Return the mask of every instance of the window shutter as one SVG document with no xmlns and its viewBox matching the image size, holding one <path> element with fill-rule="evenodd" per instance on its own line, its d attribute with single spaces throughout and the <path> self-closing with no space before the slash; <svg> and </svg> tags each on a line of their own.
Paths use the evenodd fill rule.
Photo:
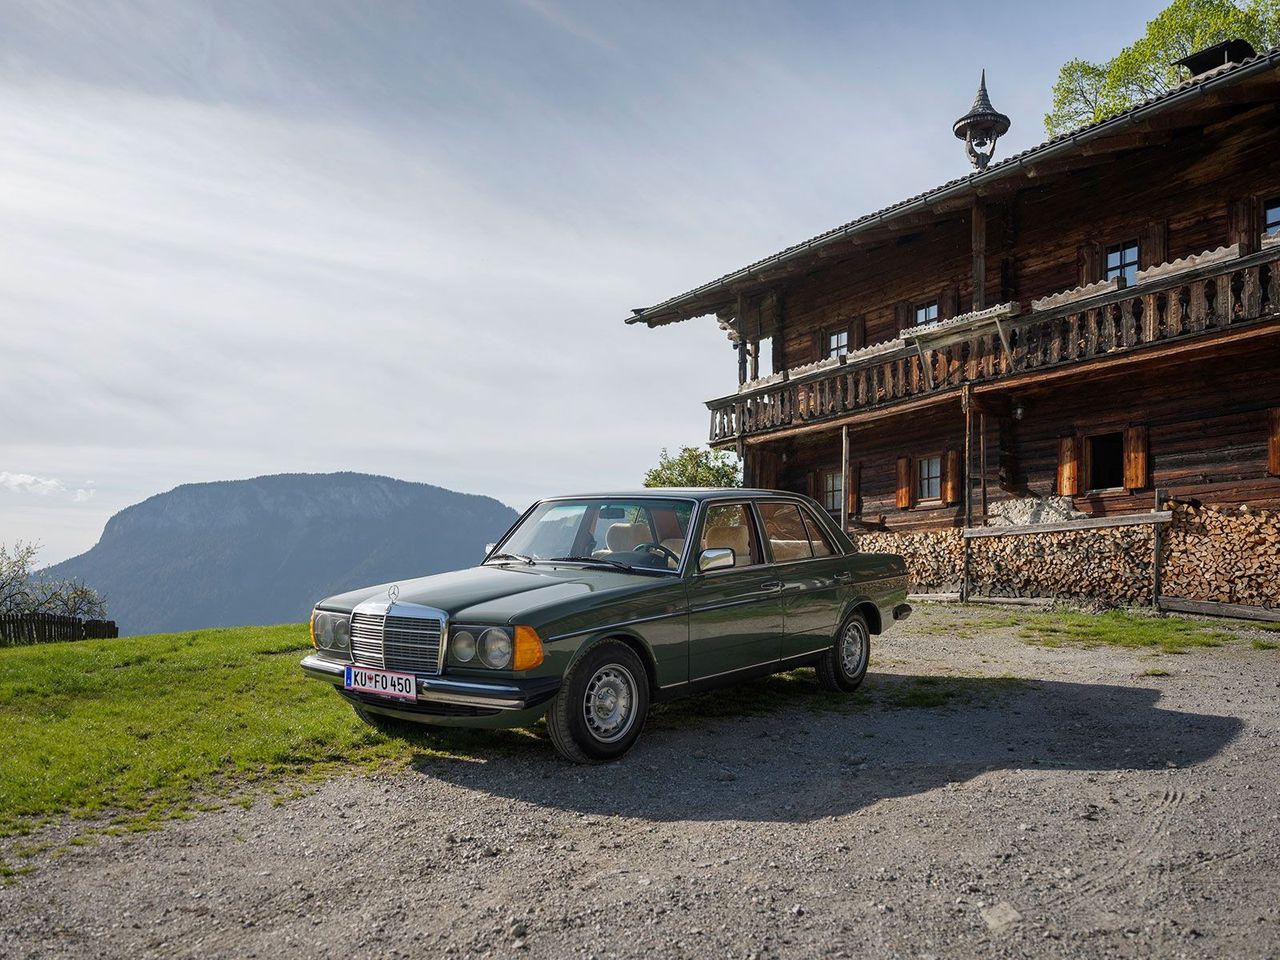
<svg viewBox="0 0 1280 960">
<path fill-rule="evenodd" d="M 806 475 L 806 495 L 812 499 L 817 499 L 818 487 L 818 475 L 816 471 L 809 471 Z"/>
<path fill-rule="evenodd" d="M 1167 228 L 1167 220 L 1154 220 L 1148 223 L 1142 235 L 1139 239 L 1139 246 L 1140 268 L 1145 269 L 1165 263 L 1168 259 Z"/>
<path fill-rule="evenodd" d="M 816 361 L 821 360 L 825 357 L 826 351 L 825 333 L 819 329 L 813 336 L 813 359 Z"/>
<path fill-rule="evenodd" d="M 908 301 L 900 301 L 895 305 L 895 310 L 897 326 L 899 331 L 909 329 L 914 323 L 914 317 L 912 313 L 912 304 Z"/>
<path fill-rule="evenodd" d="M 848 335 L 849 341 L 849 347 L 850 351 L 862 348 L 866 345 L 866 326 L 864 317 L 860 316 L 853 318 L 850 323 Z"/>
<path fill-rule="evenodd" d="M 848 516 L 853 517 L 858 516 L 859 511 L 860 478 L 861 464 L 850 464 L 844 480 Z"/>
<path fill-rule="evenodd" d="M 909 509 L 913 503 L 912 464 L 910 457 L 902 456 L 897 459 L 896 470 L 896 506 L 900 509 Z"/>
<path fill-rule="evenodd" d="M 1268 473 L 1274 476 L 1280 476 L 1280 408 L 1272 408 L 1269 413 Z"/>
<path fill-rule="evenodd" d="M 1257 214 L 1258 203 L 1254 197 L 1244 197 L 1233 201 L 1228 207 L 1228 244 L 1239 244 L 1241 254 L 1255 253 L 1259 245 L 1261 231 Z"/>
<path fill-rule="evenodd" d="M 959 449 L 953 448 L 947 450 L 943 457 L 942 472 L 941 495 L 943 502 L 947 505 L 954 505 L 960 502 L 960 492 L 962 484 L 961 462 Z"/>
<path fill-rule="evenodd" d="M 1079 282 L 1082 286 L 1102 280 L 1102 255 L 1101 246 L 1097 243 L 1091 242 L 1082 245 L 1078 248 L 1077 259 Z"/>
<path fill-rule="evenodd" d="M 1130 490 L 1139 490 L 1147 487 L 1149 470 L 1148 459 L 1148 428 L 1144 425 L 1127 427 L 1124 432 L 1123 441 L 1123 454 L 1124 486 Z"/>
<path fill-rule="evenodd" d="M 1073 436 L 1059 438 L 1057 489 L 1058 494 L 1064 496 L 1073 496 L 1079 494 L 1079 444 L 1077 438 Z"/>
<path fill-rule="evenodd" d="M 939 294 L 939 319 L 951 319 L 959 314 L 959 288 L 955 284 L 944 287 Z"/>
</svg>

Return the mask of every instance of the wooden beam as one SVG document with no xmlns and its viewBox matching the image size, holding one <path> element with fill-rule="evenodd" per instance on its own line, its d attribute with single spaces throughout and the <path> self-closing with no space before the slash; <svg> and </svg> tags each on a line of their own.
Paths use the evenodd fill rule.
<svg viewBox="0 0 1280 960">
<path fill-rule="evenodd" d="M 971 207 L 971 246 L 972 258 L 973 302 L 972 309 L 977 312 L 986 308 L 985 290 L 986 284 L 986 206 L 981 200 L 975 199 Z"/>
<path fill-rule="evenodd" d="M 760 444 L 800 435 L 835 430 L 847 425 L 852 430 L 871 425 L 887 418 L 914 413 L 926 408 L 959 399 L 959 386 L 904 402 L 838 418 L 745 437 L 747 444 Z M 723 440 L 722 445 L 732 442 Z"/>
<path fill-rule="evenodd" d="M 1270 622 L 1280 622 L 1280 609 L 1222 602 L 1200 601 L 1161 596 L 1157 599 L 1160 610 Z"/>
<path fill-rule="evenodd" d="M 1046 523 L 965 529 L 962 536 L 969 539 L 1077 531 L 1149 524 L 1159 524 L 1171 522 L 1173 515 L 1169 510 L 1158 513 L 1141 514 Z"/>
</svg>

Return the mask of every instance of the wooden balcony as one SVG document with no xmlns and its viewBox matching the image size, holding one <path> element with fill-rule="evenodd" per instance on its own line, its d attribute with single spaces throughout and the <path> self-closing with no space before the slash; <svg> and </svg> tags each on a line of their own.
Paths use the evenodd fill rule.
<svg viewBox="0 0 1280 960">
<path fill-rule="evenodd" d="M 838 360 L 825 361 L 745 384 L 738 394 L 707 402 L 711 415 L 710 443 L 717 445 L 828 420 L 845 420 L 855 414 L 953 390 L 965 384 L 988 382 L 1204 336 L 1235 327 L 1243 327 L 1280 313 L 1280 244 L 1271 243 L 1258 253 L 1240 256 L 1225 248 L 1139 273 L 1139 283 L 1128 289 L 1101 284 L 1037 300 L 1030 312 L 1020 313 L 1013 304 L 904 332 L 901 339 L 866 348 Z"/>
</svg>

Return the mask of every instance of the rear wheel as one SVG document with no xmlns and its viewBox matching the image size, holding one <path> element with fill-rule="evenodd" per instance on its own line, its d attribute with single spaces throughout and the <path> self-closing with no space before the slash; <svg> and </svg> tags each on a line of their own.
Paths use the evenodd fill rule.
<svg viewBox="0 0 1280 960">
<path fill-rule="evenodd" d="M 619 758 L 629 750 L 639 736 L 647 715 L 650 694 L 647 675 L 643 664 L 632 649 L 619 641 L 605 640 L 593 646 L 571 667 L 546 714 L 547 730 L 554 746 L 565 759 L 578 763 L 603 763 Z"/>
<path fill-rule="evenodd" d="M 851 692 L 857 689 L 863 681 L 868 667 L 870 650 L 870 634 L 864 617 L 858 613 L 852 613 L 837 633 L 833 647 L 817 662 L 816 669 L 819 680 L 825 689 L 842 692 Z"/>
</svg>

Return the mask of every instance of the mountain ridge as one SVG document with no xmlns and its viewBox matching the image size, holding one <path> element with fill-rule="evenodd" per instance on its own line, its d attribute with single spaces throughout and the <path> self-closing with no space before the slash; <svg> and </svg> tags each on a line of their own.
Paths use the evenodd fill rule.
<svg viewBox="0 0 1280 960">
<path fill-rule="evenodd" d="M 325 596 L 364 585 L 458 569 L 480 561 L 485 543 L 496 540 L 518 516 L 514 510 L 487 496 L 461 493 L 428 484 L 352 472 L 320 474 L 275 474 L 241 480 L 224 480 L 184 484 L 125 508 L 108 519 L 98 543 L 87 552 L 47 568 L 49 575 L 78 578 L 106 595 L 109 615 L 125 634 L 287 622 L 305 619 L 313 603 Z"/>
</svg>

